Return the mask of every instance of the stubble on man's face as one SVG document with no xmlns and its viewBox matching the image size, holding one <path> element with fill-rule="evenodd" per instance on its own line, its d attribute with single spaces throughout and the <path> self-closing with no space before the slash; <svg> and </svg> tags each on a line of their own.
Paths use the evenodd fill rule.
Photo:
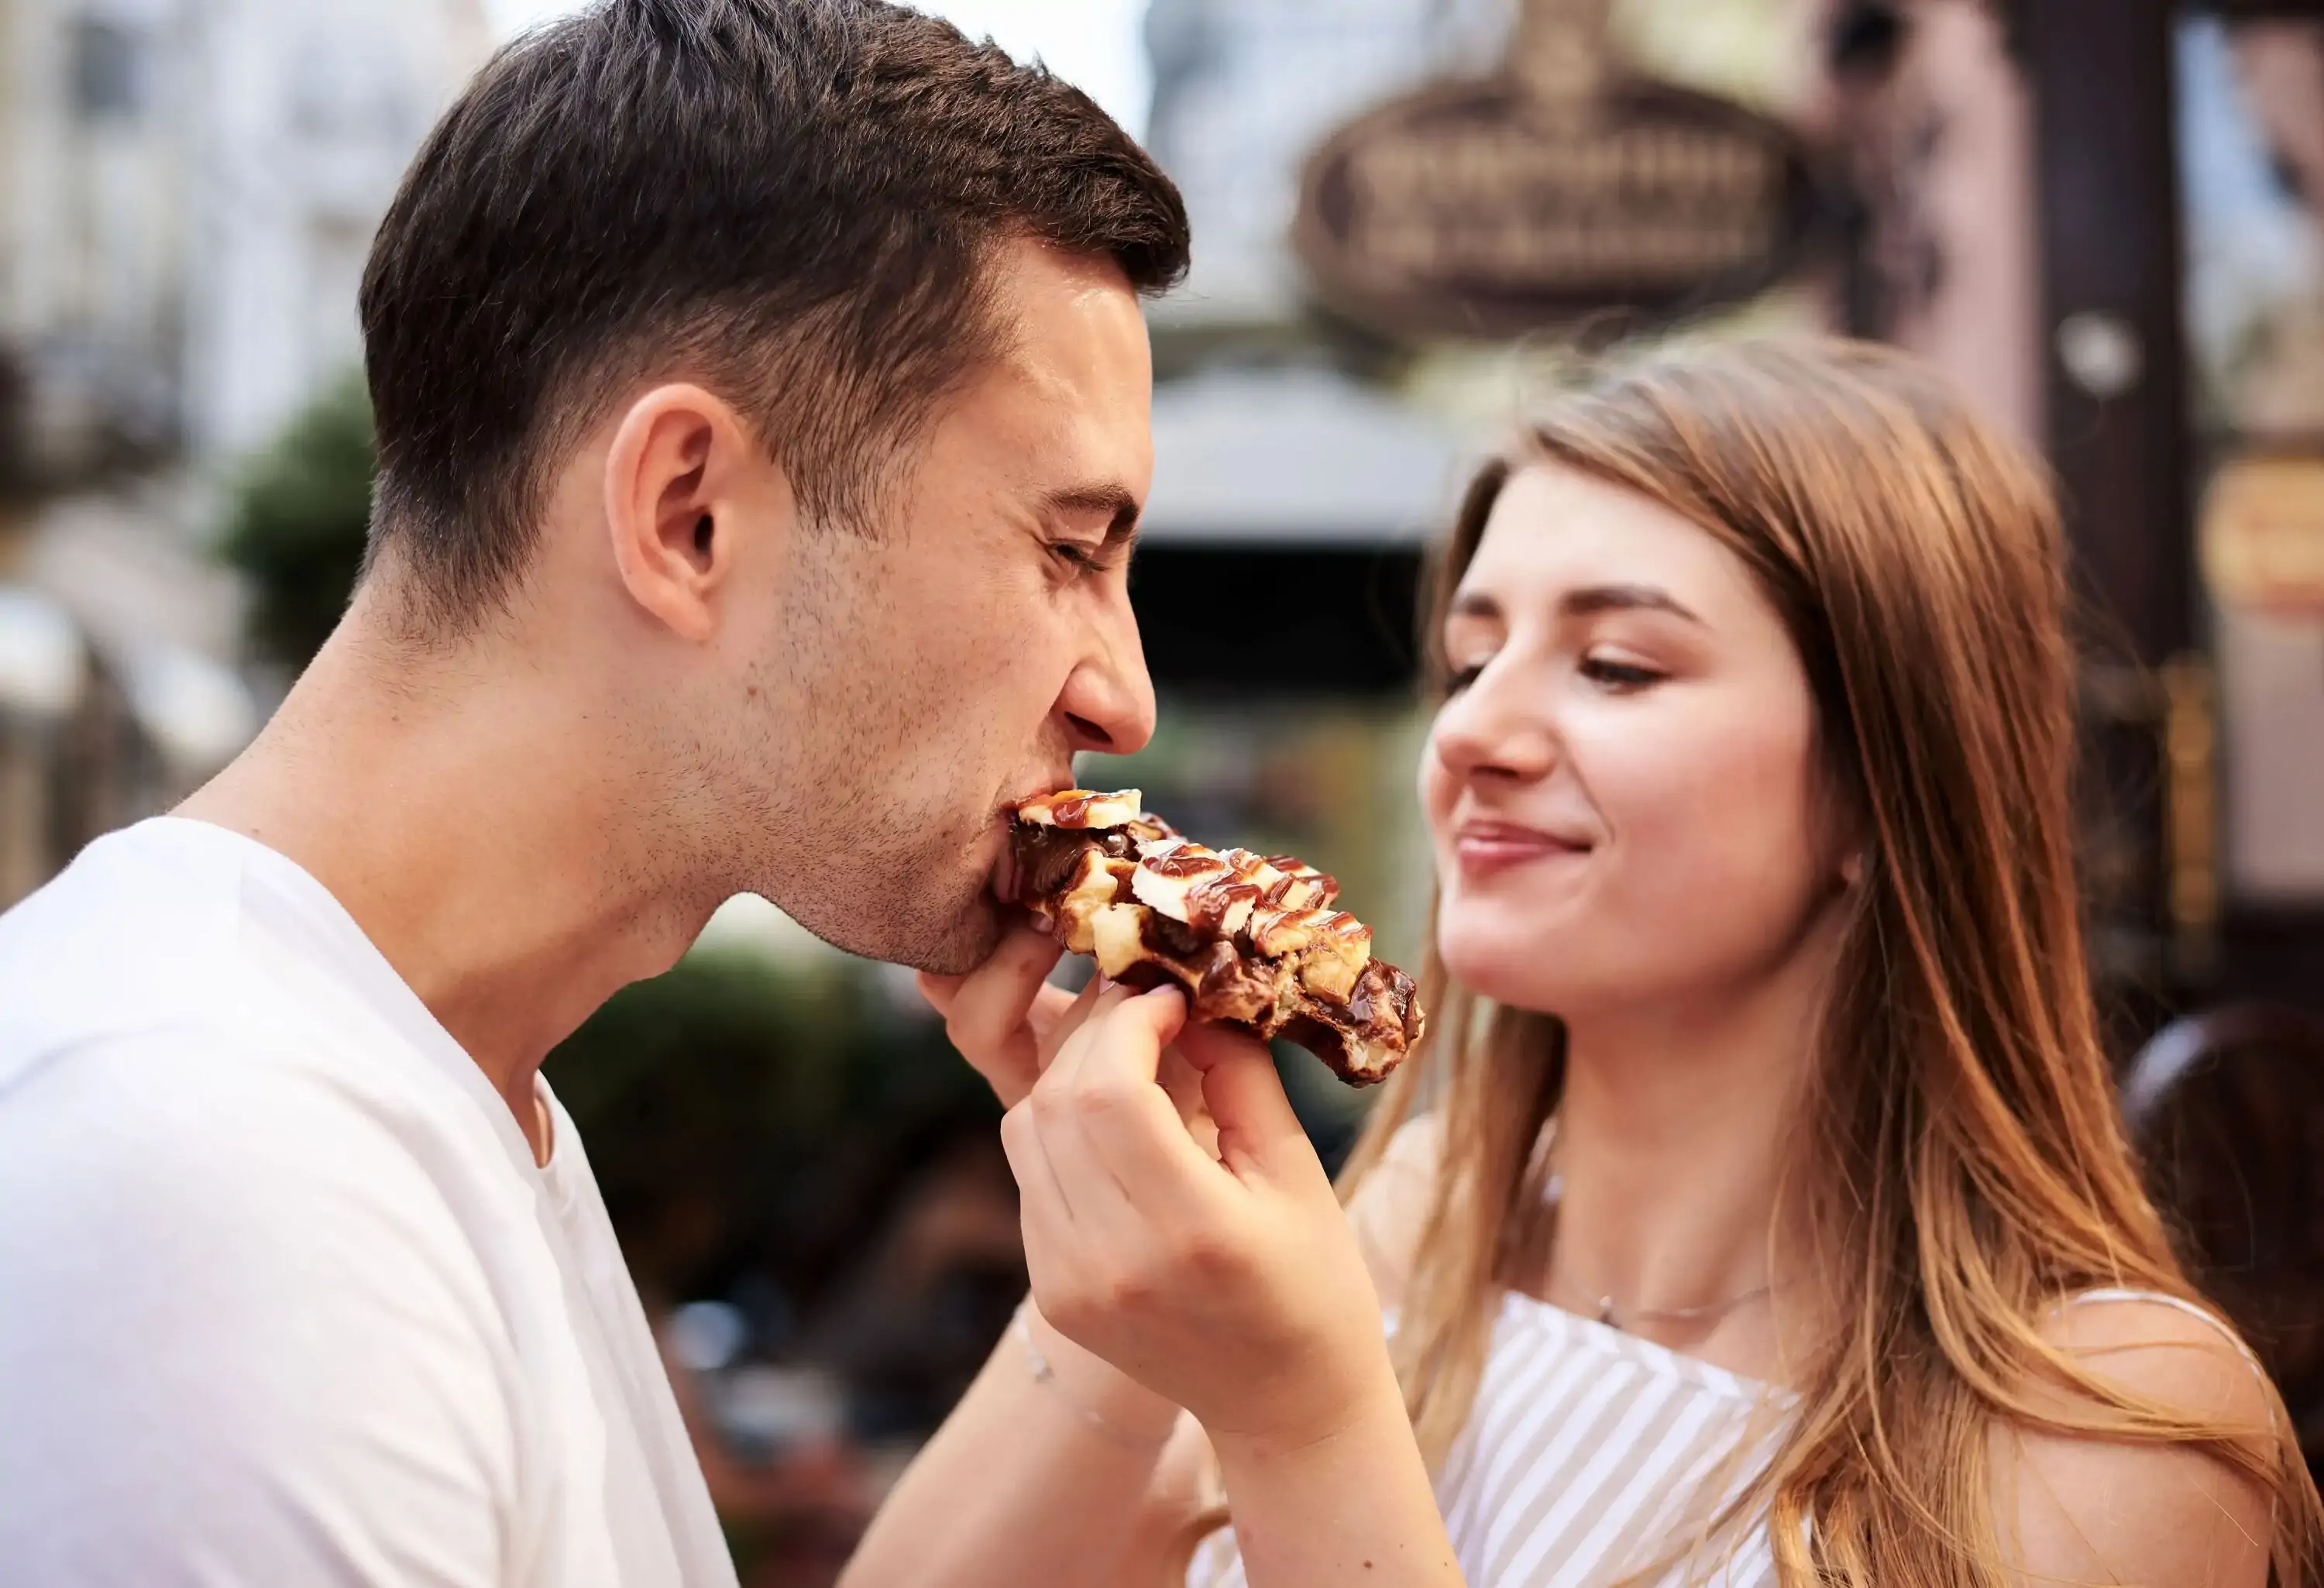
<svg viewBox="0 0 2324 1588">
<path fill-rule="evenodd" d="M 732 852 L 732 885 L 765 894 L 816 936 L 854 955 L 952 973 L 980 964 L 1004 927 L 990 886 L 1007 765 L 1021 759 L 1008 744 L 1039 735 L 1041 713 L 1010 700 L 1010 649 L 989 594 L 965 587 L 951 601 L 899 559 L 909 546 L 872 543 L 844 531 L 825 531 L 805 559 L 819 566 L 787 603 L 779 648 L 754 669 L 733 796 L 754 813 Z"/>
<path fill-rule="evenodd" d="M 784 908 L 811 931 L 851 953 L 953 974 L 981 963 L 1002 930 L 1001 905 L 991 894 L 994 835 L 1001 823 L 1009 739 L 1038 735 L 1040 714 L 1008 698 L 1008 649 L 975 612 L 930 610 L 909 574 L 892 581 L 873 632 L 825 631 L 837 658 L 871 638 L 875 645 L 860 667 L 850 661 L 800 668 L 800 714 L 818 772 L 796 803 L 815 808 L 788 826 L 822 835 L 808 852 L 783 868 Z M 916 610 L 927 620 L 896 632 L 890 626 Z"/>
<path fill-rule="evenodd" d="M 817 937 L 858 955 L 954 974 L 989 954 L 1006 922 L 990 885 L 1006 844 L 1008 803 L 1069 784 L 1076 741 L 1134 750 L 1150 730 L 1152 699 L 1129 608 L 1122 512 L 1133 515 L 1150 479 L 1149 374 L 1142 315 L 1119 272 L 1026 246 L 1003 262 L 1001 296 L 1019 333 L 1010 353 L 959 394 L 936 423 L 878 534 L 834 526 L 804 531 L 787 568 L 769 655 L 757 669 L 736 762 L 748 770 L 756 820 L 737 886 L 765 894 Z"/>
</svg>

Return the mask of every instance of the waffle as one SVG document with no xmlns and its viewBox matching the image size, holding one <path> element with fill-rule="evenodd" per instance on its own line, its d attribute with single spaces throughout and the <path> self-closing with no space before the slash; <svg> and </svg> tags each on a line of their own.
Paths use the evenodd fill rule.
<svg viewBox="0 0 2324 1588">
<path fill-rule="evenodd" d="M 1243 849 L 1213 850 L 1189 840 L 1143 810 L 1141 793 L 1069 789 L 1018 806 L 1012 834 L 1015 900 L 1047 923 L 1068 951 L 1093 956 L 1105 976 L 1132 985 L 1181 984 L 1195 1018 L 1241 1027 L 1264 1039 L 1285 1038 L 1317 1055 L 1346 1083 L 1362 1087 L 1382 1082 L 1420 1039 L 1425 1020 L 1406 973 L 1371 956 L 1371 929 L 1334 907 L 1339 888 L 1332 876 L 1288 856 L 1263 857 Z"/>
</svg>

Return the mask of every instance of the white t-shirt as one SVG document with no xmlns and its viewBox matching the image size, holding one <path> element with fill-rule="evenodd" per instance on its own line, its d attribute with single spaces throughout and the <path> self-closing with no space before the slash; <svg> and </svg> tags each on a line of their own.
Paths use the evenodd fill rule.
<svg viewBox="0 0 2324 1588">
<path fill-rule="evenodd" d="M 736 1579 L 653 1340 L 571 1121 L 543 1088 L 555 1129 L 552 1163 L 540 1168 L 502 1098 L 327 891 L 288 858 L 220 827 L 164 817 L 97 841 L 51 885 L 0 919 L 0 1579 L 12 1588 L 704 1588 Z"/>
</svg>

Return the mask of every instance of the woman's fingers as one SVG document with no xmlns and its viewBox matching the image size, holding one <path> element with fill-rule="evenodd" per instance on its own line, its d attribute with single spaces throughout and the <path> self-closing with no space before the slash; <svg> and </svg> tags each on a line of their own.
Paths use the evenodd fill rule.
<svg viewBox="0 0 2324 1588">
<path fill-rule="evenodd" d="M 1050 1044 L 1042 1066 L 1042 1078 L 1051 1093 L 1071 1085 L 1080 1067 L 1081 1057 L 1099 1022 L 1112 1011 L 1136 995 L 1131 989 L 1101 977 L 1094 977 L 1077 997 Z"/>
<path fill-rule="evenodd" d="M 1078 1268 L 1080 1252 L 1066 1198 L 1031 1114 L 1029 1103 L 1019 1103 L 1004 1115 L 1001 1133 L 1003 1149 L 1019 1189 L 1020 1226 L 1024 1239 L 1028 1272 L 1038 1295 L 1056 1293 L 1061 1286 L 1069 1287 Z"/>
<path fill-rule="evenodd" d="M 1172 1103 L 1188 1133 L 1207 1156 L 1215 1160 L 1218 1156 L 1216 1126 L 1210 1117 L 1203 1093 L 1203 1075 L 1182 1054 L 1178 1042 L 1174 1042 L 1161 1056 L 1157 1079 Z"/>
<path fill-rule="evenodd" d="M 1176 1039 L 1174 1045 L 1196 1070 L 1206 1072 L 1231 1059 L 1247 1056 L 1270 1056 L 1267 1044 L 1245 1031 L 1214 1024 L 1190 1022 Z"/>
<path fill-rule="evenodd" d="M 1093 976 L 1077 993 L 1055 985 L 1044 985 L 1027 1019 L 1036 1035 L 1040 1069 L 1045 1072 L 1055 1060 L 1063 1046 L 1083 1025 L 1108 984 L 1102 977 Z"/>
<path fill-rule="evenodd" d="M 1125 1279 L 1142 1265 L 1148 1241 L 1146 1220 L 1087 1117 L 1089 1100 L 1082 1094 L 1047 1094 L 1038 1087 L 1028 1104 L 1042 1153 L 1046 1156 L 1078 1240 L 1094 1266 L 1084 1277 L 1092 1292 L 1113 1301 L 1120 1298 Z"/>
<path fill-rule="evenodd" d="M 1259 1176 L 1278 1186 L 1313 1188 L 1302 1182 L 1328 1182 L 1312 1144 L 1292 1108 L 1269 1050 L 1256 1041 L 1210 1049 L 1203 1081 L 1203 1094 L 1217 1129 L 1222 1162 L 1240 1180 Z"/>
<path fill-rule="evenodd" d="M 1231 1214 L 1215 1199 L 1231 1186 L 1217 1163 L 1192 1140 L 1176 1107 L 1156 1079 L 1165 1045 L 1184 1019 L 1184 999 L 1174 991 L 1135 996 L 1118 987 L 1104 992 L 1025 1103 L 1029 1131 L 1056 1176 L 1059 1196 L 1069 1205 L 1078 1259 L 1058 1268 L 1040 1304 L 1053 1325 L 1093 1349 L 1120 1326 L 1123 1311 L 1148 1308 L 1199 1278 L 1200 1256 L 1218 1248 L 1217 1222 Z"/>
<path fill-rule="evenodd" d="M 1044 1129 L 1071 1130 L 1084 1137 L 1134 1204 L 1150 1217 L 1211 1189 L 1217 1165 L 1190 1135 L 1176 1106 L 1157 1082 L 1164 1049 L 1184 1023 L 1186 1001 L 1175 988 L 1129 998 L 1104 998 L 1037 1090 L 1033 1102 Z"/>
<path fill-rule="evenodd" d="M 1384 1366 L 1375 1294 L 1344 1215 L 1292 1112 L 1265 1045 L 1220 1033 L 1182 1032 L 1186 1003 L 1176 989 L 1138 996 L 1116 987 L 1099 993 L 1003 1132 L 1023 1193 L 1028 1259 L 1043 1316 L 1061 1332 L 1214 1427 L 1246 1433 L 1302 1433 L 1379 1381 Z M 1166 1062 L 1194 1078 L 1221 1124 L 1226 1159 L 1204 1153 L 1159 1080 L 1173 1039 L 1185 1046 Z"/>
<path fill-rule="evenodd" d="M 922 976 L 922 993 L 945 1017 L 948 1039 L 992 1086 L 1005 1105 L 1015 1104 L 1028 1091 L 1040 1070 L 1039 1039 L 1028 1020 L 1062 950 L 1053 938 L 1023 927 L 1009 934 L 982 966 L 960 978 Z"/>
</svg>

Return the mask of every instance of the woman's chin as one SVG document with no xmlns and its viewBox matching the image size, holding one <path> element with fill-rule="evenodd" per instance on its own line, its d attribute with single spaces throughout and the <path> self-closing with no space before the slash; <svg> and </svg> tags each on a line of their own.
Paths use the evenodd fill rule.
<svg viewBox="0 0 2324 1588">
<path fill-rule="evenodd" d="M 1440 922 L 1437 947 L 1445 970 L 1453 982 L 1465 990 L 1502 1006 L 1545 1013 L 1563 1009 L 1577 992 L 1572 960 L 1560 956 L 1554 946 L 1530 940 L 1514 942 L 1507 933 L 1464 931 L 1452 922 Z"/>
</svg>

